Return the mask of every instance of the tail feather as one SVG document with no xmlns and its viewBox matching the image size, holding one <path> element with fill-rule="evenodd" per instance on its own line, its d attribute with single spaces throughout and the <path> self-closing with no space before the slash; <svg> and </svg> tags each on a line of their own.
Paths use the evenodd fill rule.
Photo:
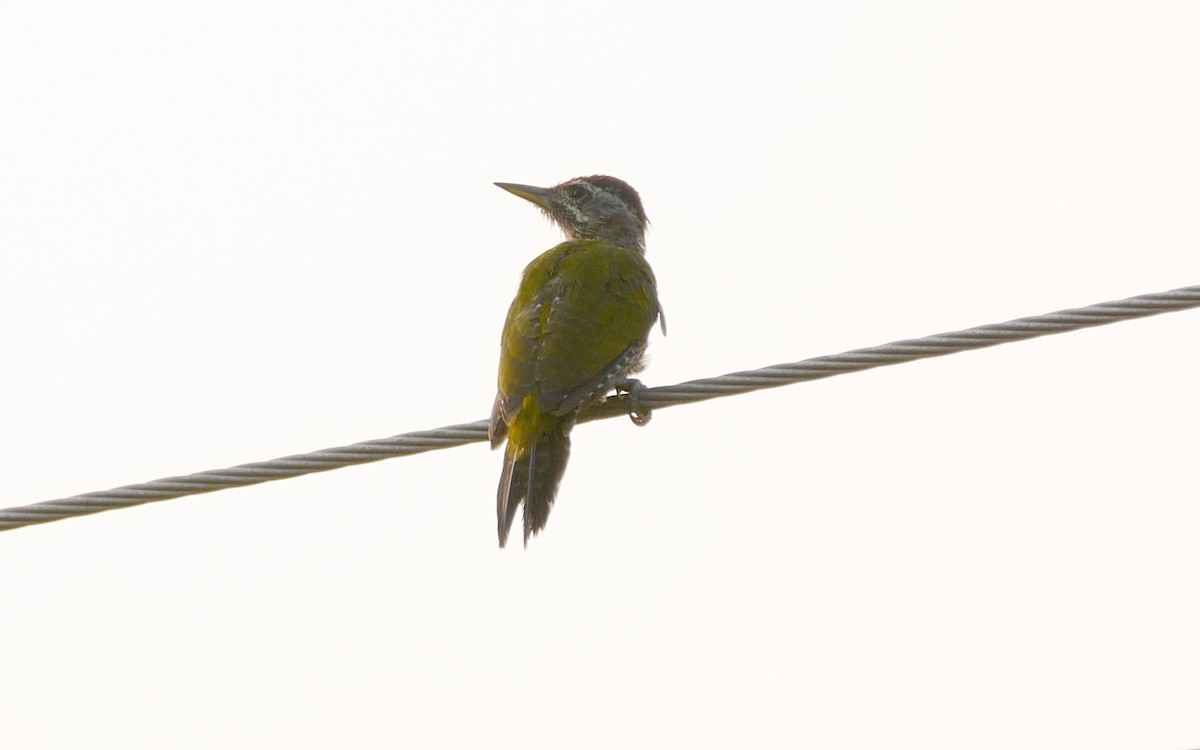
<svg viewBox="0 0 1200 750">
<path fill-rule="evenodd" d="M 498 489 L 497 500 L 498 535 L 500 547 L 505 546 L 519 506 L 524 505 L 524 543 L 544 528 L 569 458 L 570 442 L 564 430 L 557 429 L 536 435 L 535 443 L 518 454 L 518 449 L 510 442 L 505 451 L 505 462 Z"/>
<path fill-rule="evenodd" d="M 519 506 L 522 500 L 520 487 L 527 485 L 522 475 L 527 473 L 527 465 L 522 464 L 519 470 L 510 451 L 506 449 L 505 454 L 504 466 L 499 484 L 497 496 L 497 515 L 499 546 L 504 548 Z"/>
</svg>

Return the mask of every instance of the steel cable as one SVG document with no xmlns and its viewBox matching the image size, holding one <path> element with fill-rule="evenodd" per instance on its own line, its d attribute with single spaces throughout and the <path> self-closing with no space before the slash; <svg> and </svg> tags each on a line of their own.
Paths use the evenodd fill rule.
<svg viewBox="0 0 1200 750">
<path fill-rule="evenodd" d="M 1160 314 L 1200 307 L 1200 285 L 1173 290 L 950 332 L 757 369 L 642 390 L 636 397 L 641 407 L 657 409 L 923 359 Z M 196 494 L 250 485 L 487 440 L 486 419 L 432 430 L 415 432 L 261 462 L 179 476 L 0 510 L 0 531 Z M 627 414 L 630 408 L 628 395 L 611 397 L 585 411 L 580 422 Z"/>
</svg>

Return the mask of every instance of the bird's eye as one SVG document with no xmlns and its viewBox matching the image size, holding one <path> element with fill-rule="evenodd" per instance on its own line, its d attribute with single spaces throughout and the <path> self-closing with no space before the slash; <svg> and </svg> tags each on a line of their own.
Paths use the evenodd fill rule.
<svg viewBox="0 0 1200 750">
<path fill-rule="evenodd" d="M 583 185 L 575 185 L 567 188 L 567 193 L 568 197 L 577 202 L 581 202 L 590 197 L 590 192 Z"/>
</svg>

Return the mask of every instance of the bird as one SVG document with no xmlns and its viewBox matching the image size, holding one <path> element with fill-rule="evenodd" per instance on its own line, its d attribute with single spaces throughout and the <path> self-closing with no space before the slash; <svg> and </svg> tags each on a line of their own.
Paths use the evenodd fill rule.
<svg viewBox="0 0 1200 750">
<path fill-rule="evenodd" d="M 608 175 L 577 177 L 548 188 L 497 182 L 499 187 L 536 205 L 566 235 L 566 241 L 540 254 L 526 266 L 502 330 L 497 392 L 489 422 L 488 436 L 493 450 L 507 441 L 496 504 L 499 545 L 504 548 L 519 507 L 523 506 L 524 545 L 544 528 L 569 458 L 571 431 L 581 410 L 615 390 L 629 395 L 631 420 L 644 425 L 650 415 L 636 401 L 643 384 L 629 377 L 642 369 L 650 332 L 658 320 L 666 332 L 655 276 L 645 257 L 645 234 L 648 223 L 640 196 L 628 183 Z"/>
</svg>

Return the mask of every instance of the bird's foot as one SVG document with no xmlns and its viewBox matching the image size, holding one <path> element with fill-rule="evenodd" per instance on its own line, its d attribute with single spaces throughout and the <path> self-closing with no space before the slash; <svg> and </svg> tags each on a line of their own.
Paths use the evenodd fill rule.
<svg viewBox="0 0 1200 750">
<path fill-rule="evenodd" d="M 651 409 L 641 404 L 639 397 L 642 391 L 646 390 L 646 386 L 639 380 L 632 378 L 626 378 L 615 383 L 614 388 L 617 393 L 627 399 L 629 404 L 629 416 L 634 425 L 643 426 L 649 422 L 652 416 Z"/>
</svg>

